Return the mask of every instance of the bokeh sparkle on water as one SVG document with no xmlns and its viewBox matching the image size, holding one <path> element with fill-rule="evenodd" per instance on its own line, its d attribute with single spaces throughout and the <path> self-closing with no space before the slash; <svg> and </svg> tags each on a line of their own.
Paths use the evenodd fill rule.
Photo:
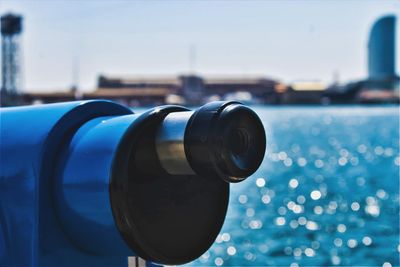
<svg viewBox="0 0 400 267">
<path fill-rule="evenodd" d="M 231 186 L 230 206 L 223 229 L 212 247 L 197 260 L 188 265 L 219 266 L 223 265 L 240 266 L 315 266 L 326 265 L 349 266 L 359 265 L 370 266 L 399 266 L 400 245 L 399 240 L 399 110 L 397 106 L 377 107 L 255 107 L 266 128 L 268 142 L 267 153 L 262 165 L 255 175 L 242 183 Z"/>
</svg>

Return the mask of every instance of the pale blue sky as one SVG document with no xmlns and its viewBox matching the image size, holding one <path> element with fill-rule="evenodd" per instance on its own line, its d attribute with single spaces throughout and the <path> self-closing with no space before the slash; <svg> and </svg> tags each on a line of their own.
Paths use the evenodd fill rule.
<svg viewBox="0 0 400 267">
<path fill-rule="evenodd" d="M 342 82 L 366 77 L 366 48 L 369 30 L 373 22 L 382 15 L 393 14 L 397 15 L 397 48 L 400 45 L 399 34 L 400 1 L 214 1 L 35 1 L 1 0 L 0 5 L 0 14 L 10 11 L 20 13 L 24 16 L 23 50 L 24 82 L 25 91 L 42 90 L 67 90 L 74 82 L 74 67 L 79 73 L 79 86 L 85 90 L 95 89 L 97 76 L 101 73 L 115 75 L 175 75 L 190 72 L 190 47 L 195 47 L 194 71 L 201 75 L 243 75 L 272 77 L 285 82 L 300 80 L 318 80 L 330 83 L 337 71 Z M 400 65 L 399 53 L 397 49 L 397 72 Z"/>
</svg>

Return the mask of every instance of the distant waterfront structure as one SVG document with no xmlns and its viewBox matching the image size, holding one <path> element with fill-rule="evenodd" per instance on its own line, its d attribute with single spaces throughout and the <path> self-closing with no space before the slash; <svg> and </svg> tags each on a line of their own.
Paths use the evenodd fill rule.
<svg viewBox="0 0 400 267">
<path fill-rule="evenodd" d="M 368 79 L 373 80 L 392 79 L 396 76 L 395 69 L 395 33 L 396 17 L 392 15 L 388 15 L 380 18 L 376 21 L 372 27 L 369 38 L 368 45 Z"/>
<path fill-rule="evenodd" d="M 84 92 L 79 99 L 109 99 L 130 106 L 149 106 L 167 104 L 178 104 L 197 105 L 212 101 L 238 101 L 248 104 L 268 104 L 272 105 L 289 104 L 308 104 L 313 105 L 324 104 L 323 95 L 327 85 L 317 81 L 297 81 L 290 84 L 285 84 L 276 80 L 263 77 L 239 76 L 225 75 L 227 76 L 204 76 L 189 74 L 191 75 L 163 76 L 115 76 L 101 75 L 98 79 L 98 86 L 96 90 L 92 92 Z M 46 93 L 24 93 L 24 103 L 47 103 L 76 100 L 75 92 L 72 91 L 68 92 Z"/>
<path fill-rule="evenodd" d="M 284 93 L 283 98 L 282 104 L 324 104 L 323 94 L 326 89 L 326 85 L 319 81 L 297 81 L 292 83 L 288 86 L 288 90 Z"/>
<path fill-rule="evenodd" d="M 287 86 L 275 80 L 263 77 L 221 76 L 216 76 L 206 77 L 190 74 L 188 75 L 166 76 L 114 76 L 100 75 L 98 78 L 98 85 L 96 90 L 92 92 L 83 93 L 80 99 L 96 99 L 100 98 L 113 100 L 131 106 L 146 106 L 166 104 L 175 104 L 198 105 L 211 101 L 224 100 L 237 100 L 245 103 L 262 104 L 281 104 L 285 98 L 285 94 L 289 90 Z M 47 103 L 72 100 L 76 99 L 73 92 L 46 93 L 25 93 L 23 99 L 25 103 Z"/>
<path fill-rule="evenodd" d="M 2 16 L 1 19 L 1 31 L 2 65 L 2 74 L 1 97 L 1 106 L 12 105 L 18 104 L 18 91 L 20 88 L 21 76 L 20 69 L 21 71 L 20 50 L 20 35 L 22 32 L 22 18 L 21 16 L 9 13 Z"/>
<path fill-rule="evenodd" d="M 400 78 L 396 72 L 396 17 L 393 15 L 388 15 L 380 18 L 374 23 L 371 29 L 368 42 L 368 78 L 361 83 L 362 87 L 357 93 L 357 97 L 364 102 L 399 102 L 400 98 Z"/>
<path fill-rule="evenodd" d="M 247 76 L 243 77 L 237 76 L 209 76 L 203 77 L 198 75 L 188 74 L 189 75 L 169 76 L 148 76 L 114 77 L 105 75 L 101 75 L 98 79 L 98 92 L 106 91 L 118 93 L 121 90 L 132 90 L 132 92 L 145 89 L 149 90 L 162 89 L 169 94 L 165 98 L 165 103 L 197 105 L 213 100 L 222 100 L 235 98 L 236 100 L 244 100 L 259 103 L 278 104 L 282 94 L 276 90 L 278 81 L 262 77 L 253 77 Z M 252 97 L 249 99 L 247 94 L 242 94 L 245 92 L 250 93 Z M 242 97 L 246 99 L 236 99 Z"/>
<path fill-rule="evenodd" d="M 396 71 L 396 17 L 393 15 L 387 15 L 378 19 L 372 26 L 369 37 L 367 47 L 368 71 L 368 76 L 365 80 L 354 81 L 343 85 L 335 84 L 329 87 L 324 96 L 332 103 L 400 103 L 400 78 Z"/>
</svg>

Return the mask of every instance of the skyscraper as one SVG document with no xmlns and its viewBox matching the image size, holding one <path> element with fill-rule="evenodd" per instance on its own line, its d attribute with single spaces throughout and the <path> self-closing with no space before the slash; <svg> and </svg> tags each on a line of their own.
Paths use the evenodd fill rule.
<svg viewBox="0 0 400 267">
<path fill-rule="evenodd" d="M 395 71 L 395 27 L 396 19 L 394 15 L 390 15 L 379 18 L 372 27 L 369 38 L 368 45 L 368 75 L 369 80 L 389 80 L 394 79 L 396 75 Z"/>
</svg>

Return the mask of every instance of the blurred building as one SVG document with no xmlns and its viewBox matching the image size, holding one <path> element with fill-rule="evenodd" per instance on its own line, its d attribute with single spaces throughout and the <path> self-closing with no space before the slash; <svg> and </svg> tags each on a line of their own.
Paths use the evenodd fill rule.
<svg viewBox="0 0 400 267">
<path fill-rule="evenodd" d="M 275 104 L 279 102 L 280 96 L 276 89 L 278 82 L 274 80 L 260 77 L 232 77 L 227 76 L 215 77 L 203 77 L 196 75 L 183 75 L 175 77 L 111 77 L 102 75 L 98 78 L 98 88 L 96 92 L 100 92 L 106 90 L 117 93 L 121 90 L 132 90 L 132 92 L 144 89 L 162 89 L 166 92 L 165 99 L 165 103 L 190 104 L 200 104 L 212 100 L 242 100 L 255 103 L 268 103 Z"/>
<path fill-rule="evenodd" d="M 392 15 L 385 16 L 377 20 L 372 27 L 369 38 L 368 45 L 368 77 L 360 91 L 358 95 L 359 100 L 365 102 L 372 102 L 387 101 L 392 102 L 399 98 L 399 82 L 400 80 L 395 68 L 396 64 L 395 60 L 396 58 L 396 41 L 395 37 L 396 31 L 396 17 Z"/>
<path fill-rule="evenodd" d="M 283 103 L 286 104 L 323 104 L 324 102 L 323 96 L 326 89 L 326 85 L 324 83 L 311 81 L 302 81 L 300 82 L 295 82 L 290 85 L 284 95 Z"/>
<path fill-rule="evenodd" d="M 282 102 L 283 96 L 286 91 L 286 87 L 274 80 L 260 77 L 237 77 L 233 76 L 217 77 L 203 77 L 196 75 L 166 76 L 142 76 L 120 77 L 101 75 L 98 79 L 98 84 L 97 89 L 92 92 L 79 94 L 75 91 L 51 93 L 24 93 L 24 103 L 47 103 L 80 99 L 93 99 L 100 98 L 113 100 L 131 106 L 141 106 L 165 104 L 178 104 L 195 105 L 202 104 L 209 101 L 222 100 L 238 100 L 247 103 L 261 103 L 278 104 Z"/>
<path fill-rule="evenodd" d="M 245 102 L 250 102 L 268 104 L 279 104 L 282 98 L 281 94 L 277 88 L 279 83 L 274 80 L 262 77 L 209 77 L 204 79 L 205 91 L 208 96 L 216 96 L 224 100 L 237 100 Z"/>
<path fill-rule="evenodd" d="M 368 62 L 368 77 L 364 80 L 352 82 L 344 85 L 335 84 L 329 87 L 324 95 L 331 103 L 400 103 L 400 79 L 396 72 L 396 50 L 396 17 L 392 15 L 388 15 L 380 18 L 374 23 L 371 29 L 367 46 L 368 50 L 367 56 Z"/>
<path fill-rule="evenodd" d="M 2 81 L 0 95 L 0 102 L 1 106 L 17 105 L 19 101 L 18 92 L 20 88 L 21 75 L 20 43 L 20 35 L 22 32 L 22 17 L 14 14 L 6 14 L 1 17 L 1 40 L 2 60 L 1 73 Z"/>
<path fill-rule="evenodd" d="M 395 16 L 386 16 L 377 20 L 372 27 L 369 38 L 368 45 L 368 80 L 383 80 L 387 79 L 389 80 L 396 76 L 395 69 L 395 26 L 396 20 Z"/>
</svg>

